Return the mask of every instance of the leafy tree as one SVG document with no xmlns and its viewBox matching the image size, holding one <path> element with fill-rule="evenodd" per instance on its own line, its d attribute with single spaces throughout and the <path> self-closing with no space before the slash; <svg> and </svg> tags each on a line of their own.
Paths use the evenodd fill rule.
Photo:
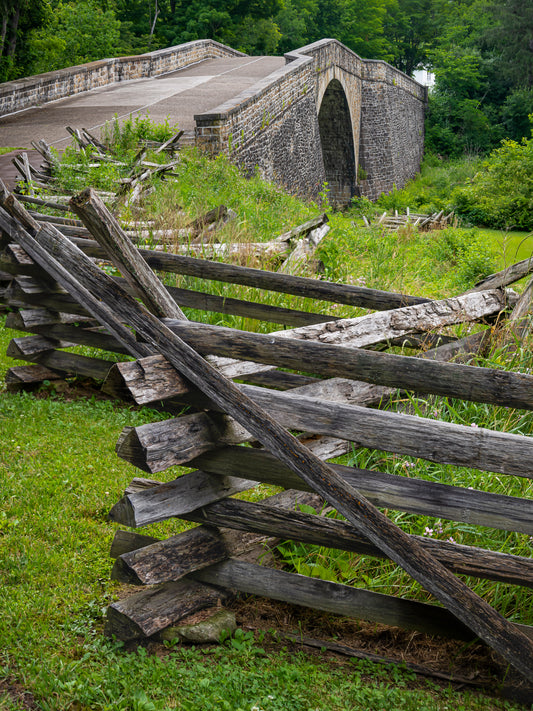
<svg viewBox="0 0 533 711">
<path fill-rule="evenodd" d="M 33 71 L 38 73 L 106 57 L 113 56 L 119 41 L 119 23 L 112 10 L 102 10 L 89 0 L 80 2 L 59 2 L 48 25 L 31 33 L 28 43 L 33 59 Z"/>
<path fill-rule="evenodd" d="M 177 9 L 166 0 L 111 0 L 109 7 L 101 6 L 106 9 L 110 9 L 114 11 L 116 19 L 120 22 L 119 30 L 120 34 L 117 49 L 117 54 L 137 54 L 175 44 L 170 28 L 172 24 L 172 8 Z M 95 0 L 101 5 L 103 0 Z M 171 36 L 166 36 L 168 28 Z"/>
<path fill-rule="evenodd" d="M 533 88 L 533 3 L 527 0 L 503 0 L 498 3 L 492 3 L 489 7 L 495 21 L 493 26 L 486 34 L 485 40 L 498 52 L 500 68 L 507 76 L 515 87 Z"/>
<path fill-rule="evenodd" d="M 513 90 L 511 82 L 501 69 L 501 54 L 487 38 L 493 37 L 497 26 L 497 19 L 491 9 L 492 0 L 461 0 L 451 7 L 436 48 L 427 53 L 436 77 L 436 85 L 430 96 L 426 133 L 427 146 L 430 150 L 450 156 L 456 156 L 464 152 L 487 153 L 495 147 L 506 134 L 506 125 L 503 118 L 503 107 L 509 94 Z M 512 121 L 515 128 L 520 125 L 524 127 L 524 117 L 518 120 L 519 109 L 516 102 L 508 108 L 508 124 Z"/>
<path fill-rule="evenodd" d="M 282 0 L 267 0 L 263 3 L 258 0 L 191 0 L 176 0 L 165 17 L 170 27 L 164 30 L 167 35 L 172 32 L 175 43 L 190 41 L 197 39 L 210 38 L 223 42 L 236 37 L 247 37 L 248 42 L 255 33 L 257 41 L 270 47 L 273 43 L 273 37 L 276 33 L 273 22 L 261 25 L 270 37 L 265 40 L 259 37 L 258 33 L 251 27 L 246 27 L 245 23 L 252 24 L 259 20 L 267 20 L 274 17 L 277 12 L 282 9 Z"/>
<path fill-rule="evenodd" d="M 502 122 L 505 130 L 506 136 L 518 141 L 523 137 L 528 135 L 531 127 L 529 116 L 533 114 L 533 88 L 520 88 L 512 91 L 506 98 L 501 108 Z"/>
<path fill-rule="evenodd" d="M 533 229 L 533 139 L 523 139 L 520 143 L 507 139 L 482 163 L 481 167 L 468 186 L 456 190 L 453 197 L 459 211 L 474 222 L 507 229 L 516 228 L 529 230 Z"/>
<path fill-rule="evenodd" d="M 281 54 L 303 46 L 314 40 L 315 23 L 318 11 L 318 0 L 285 0 L 283 7 L 275 16 L 275 21 L 279 28 L 281 35 L 278 50 Z"/>
<path fill-rule="evenodd" d="M 387 12 L 391 5 L 391 0 L 344 0 L 340 5 L 340 20 L 335 36 L 362 57 L 391 60 L 392 56 L 390 45 L 384 34 L 383 27 Z"/>
<path fill-rule="evenodd" d="M 265 18 L 253 19 L 248 16 L 243 19 L 240 23 L 232 28 L 231 34 L 226 35 L 225 42 L 234 47 L 242 51 L 250 54 L 271 55 L 276 54 L 281 36 L 280 28 L 272 18 Z"/>
<path fill-rule="evenodd" d="M 384 19 L 384 33 L 390 45 L 392 56 L 392 63 L 401 70 L 410 75 L 418 68 L 423 66 L 427 63 L 428 53 L 434 47 L 441 32 L 446 13 L 447 5 L 446 0 L 396 0 L 390 7 Z"/>
<path fill-rule="evenodd" d="M 2 19 L 0 30 L 0 81 L 5 81 L 23 75 L 28 67 L 25 40 L 28 32 L 33 28 L 41 25 L 50 10 L 48 0 L 0 0 L 0 8 Z"/>
</svg>

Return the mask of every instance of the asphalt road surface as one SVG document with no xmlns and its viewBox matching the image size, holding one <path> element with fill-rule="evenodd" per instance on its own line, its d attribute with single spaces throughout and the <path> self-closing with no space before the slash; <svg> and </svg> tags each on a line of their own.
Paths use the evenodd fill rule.
<svg viewBox="0 0 533 711">
<path fill-rule="evenodd" d="M 178 124 L 179 128 L 190 132 L 195 127 L 193 115 L 209 111 L 240 93 L 285 64 L 284 57 L 246 57 L 205 60 L 187 68 L 155 78 L 134 80 L 115 84 L 12 114 L 0 118 L 0 147 L 11 146 L 16 148 L 31 149 L 31 140 L 43 139 L 60 150 L 69 144 L 72 139 L 65 129 L 67 125 L 76 128 L 82 127 L 95 132 L 116 115 L 120 118 L 149 115 L 150 119 L 157 123 L 163 122 L 168 118 L 171 124 Z M 0 157 L 0 177 L 10 184 L 15 174 L 11 166 L 12 153 Z"/>
</svg>

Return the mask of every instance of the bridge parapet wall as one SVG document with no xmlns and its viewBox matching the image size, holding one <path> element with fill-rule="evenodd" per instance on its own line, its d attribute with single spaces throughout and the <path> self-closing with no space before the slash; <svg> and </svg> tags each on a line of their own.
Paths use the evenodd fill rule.
<svg viewBox="0 0 533 711">
<path fill-rule="evenodd" d="M 273 73 L 235 98 L 217 107 L 214 111 L 195 116 L 197 145 L 213 154 L 225 152 L 249 174 L 257 170 L 267 179 L 281 183 L 297 194 L 315 195 L 324 181 L 323 164 L 316 148 L 319 143 L 318 125 L 315 96 L 315 83 L 313 58 L 302 56 Z"/>
<path fill-rule="evenodd" d="M 136 56 L 105 59 L 0 84 L 0 116 L 1 116 L 118 82 L 156 76 L 180 69 L 205 59 L 223 57 L 244 56 L 243 53 L 212 40 L 200 40 Z"/>
<path fill-rule="evenodd" d="M 365 70 L 364 75 L 365 81 L 381 82 L 399 89 L 411 95 L 416 99 L 425 103 L 427 100 L 427 89 L 415 80 L 404 73 L 381 60 L 364 60 Z"/>
</svg>

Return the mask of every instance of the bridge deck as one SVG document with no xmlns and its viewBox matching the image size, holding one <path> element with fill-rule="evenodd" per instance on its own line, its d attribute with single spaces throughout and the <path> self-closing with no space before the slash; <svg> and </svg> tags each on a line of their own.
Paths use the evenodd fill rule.
<svg viewBox="0 0 533 711">
<path fill-rule="evenodd" d="M 105 87 L 0 118 L 0 146 L 31 147 L 31 140 L 41 138 L 61 149 L 71 140 L 65 130 L 66 125 L 96 130 L 116 114 L 124 119 L 131 114 L 143 115 L 148 112 L 152 121 L 161 122 L 169 116 L 171 122 L 186 130 L 194 129 L 193 115 L 208 111 L 238 94 L 285 64 L 284 57 L 245 57 L 205 60 L 187 68 L 155 78 L 134 80 Z"/>
</svg>

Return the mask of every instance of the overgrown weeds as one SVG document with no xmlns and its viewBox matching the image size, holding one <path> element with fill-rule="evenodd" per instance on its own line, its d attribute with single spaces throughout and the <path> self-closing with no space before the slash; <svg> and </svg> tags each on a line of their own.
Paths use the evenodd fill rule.
<svg viewBox="0 0 533 711">
<path fill-rule="evenodd" d="M 106 122 L 102 129 L 102 141 L 118 156 L 123 157 L 139 150 L 145 141 L 165 142 L 178 132 L 178 126 L 170 123 L 169 116 L 163 123 L 154 123 L 148 114 L 134 116 L 130 115 L 127 119 L 120 121 L 116 115 L 113 120 Z"/>
</svg>

